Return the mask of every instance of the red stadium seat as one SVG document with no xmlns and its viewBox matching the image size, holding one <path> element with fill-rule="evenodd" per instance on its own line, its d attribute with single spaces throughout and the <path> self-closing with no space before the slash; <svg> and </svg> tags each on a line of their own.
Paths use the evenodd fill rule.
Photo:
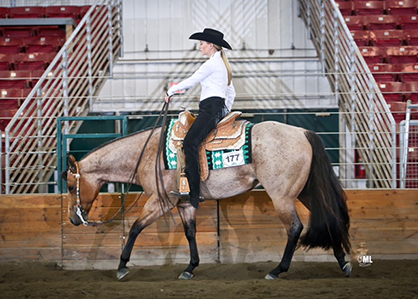
<svg viewBox="0 0 418 299">
<path fill-rule="evenodd" d="M 398 65 L 388 64 L 372 64 L 374 65 L 369 65 L 370 70 L 372 73 L 374 77 L 377 82 L 394 82 L 398 80 L 398 75 L 399 69 Z"/>
<path fill-rule="evenodd" d="M 366 19 L 364 16 L 353 16 L 349 15 L 351 16 L 345 16 L 344 19 L 346 23 L 349 30 L 363 30 L 364 28 L 365 23 Z"/>
<path fill-rule="evenodd" d="M 405 83 L 416 82 L 418 82 L 418 72 L 414 73 L 405 73 L 400 75 L 401 81 Z"/>
<path fill-rule="evenodd" d="M 408 99 L 412 99 L 416 100 L 418 96 L 418 82 L 408 82 L 404 83 L 400 82 L 392 82 L 388 83 L 384 82 L 386 83 L 380 83 L 378 84 L 381 91 L 387 101 L 395 100 L 397 98 L 394 98 L 390 97 L 396 94 L 400 101 L 404 101 Z"/>
<path fill-rule="evenodd" d="M 367 64 L 372 64 L 383 63 L 385 59 L 385 52 L 382 48 L 376 47 L 359 47 L 363 57 L 365 60 Z"/>
<path fill-rule="evenodd" d="M 418 103 L 418 82 L 407 82 L 405 83 L 404 84 L 405 98 L 410 100 L 415 103 Z"/>
<path fill-rule="evenodd" d="M 49 18 L 69 18 L 78 19 L 80 15 L 80 7 L 78 6 L 49 6 L 45 8 L 45 16 Z"/>
<path fill-rule="evenodd" d="M 382 48 L 385 50 L 386 54 L 386 58 L 389 63 L 396 64 L 413 63 L 417 62 L 418 48 L 413 46 L 404 46 L 400 47 L 392 47 Z"/>
<path fill-rule="evenodd" d="M 54 52 L 58 52 L 59 48 L 64 44 L 64 39 L 58 36 L 35 36 L 37 37 L 32 37 L 25 39 L 25 43 L 26 53 L 30 53 L 47 52 L 47 53 Z"/>
<path fill-rule="evenodd" d="M 403 91 L 403 83 L 399 82 L 390 82 L 386 83 L 379 83 L 378 85 L 382 93 L 402 93 Z"/>
<path fill-rule="evenodd" d="M 418 29 L 418 16 L 416 15 L 400 15 L 402 16 L 398 16 L 399 20 L 399 26 L 403 29 L 407 30 L 408 29 Z"/>
<path fill-rule="evenodd" d="M 14 66 L 15 70 L 45 70 L 49 62 L 51 62 L 55 55 L 55 53 L 18 53 L 20 54 L 15 54 L 13 58 L 14 60 Z"/>
<path fill-rule="evenodd" d="M 66 37 L 66 32 L 58 26 L 41 26 L 36 29 L 38 37 L 39 36 L 57 36 L 65 39 Z"/>
<path fill-rule="evenodd" d="M 385 100 L 388 104 L 394 102 L 398 102 L 405 101 L 405 98 L 403 94 L 399 93 L 387 93 L 383 95 L 385 99 Z M 384 83 L 386 82 L 381 82 Z"/>
<path fill-rule="evenodd" d="M 3 70 L 10 70 L 11 68 L 9 63 L 8 62 L 0 61 L 0 71 Z"/>
<path fill-rule="evenodd" d="M 369 68 L 372 73 L 393 72 L 399 72 L 403 70 L 403 65 L 399 65 L 383 63 L 378 63 L 380 64 L 369 64 Z"/>
<path fill-rule="evenodd" d="M 389 107 L 393 114 L 394 113 L 403 113 L 405 116 L 406 111 L 407 103 L 403 101 L 395 101 L 388 103 Z"/>
<path fill-rule="evenodd" d="M 417 5 L 416 0 L 386 0 L 386 9 L 389 14 L 394 15 L 416 15 L 417 13 Z"/>
<path fill-rule="evenodd" d="M 396 66 L 398 67 L 400 72 L 418 72 L 418 63 L 410 63 L 406 64 L 400 64 Z"/>
<path fill-rule="evenodd" d="M 399 21 L 399 17 L 398 16 L 386 15 L 371 15 L 369 16 L 364 16 L 367 29 L 372 30 L 383 30 L 396 29 L 398 25 Z"/>
<path fill-rule="evenodd" d="M 403 101 L 404 97 L 403 99 L 404 84 L 400 82 L 381 82 L 379 83 L 378 84 L 379 88 L 385 98 L 387 102 L 398 101 Z"/>
<path fill-rule="evenodd" d="M 368 46 L 372 45 L 370 44 L 372 39 L 372 37 L 370 31 L 364 30 L 355 30 L 351 31 L 351 34 L 354 40 L 359 47 Z"/>
<path fill-rule="evenodd" d="M 31 90 L 32 89 L 0 89 L 0 105 L 1 109 L 17 109 L 29 94 Z"/>
<path fill-rule="evenodd" d="M 396 82 L 397 80 L 397 74 L 395 73 L 377 73 L 372 75 L 374 76 L 376 82 L 382 83 L 387 82 Z"/>
<path fill-rule="evenodd" d="M 9 8 L 7 7 L 0 7 L 0 18 L 7 18 L 9 14 Z"/>
<path fill-rule="evenodd" d="M 19 102 L 22 99 L 18 100 L 18 97 L 14 98 L 3 99 L 3 98 L 1 95 L 2 92 L 5 92 L 10 91 L 5 89 L 0 89 L 0 109 L 6 109 L 8 110 L 13 109 L 17 109 L 19 106 Z M 11 91 L 20 91 L 20 89 L 11 89 Z"/>
<path fill-rule="evenodd" d="M 86 6 L 80 6 L 80 16 L 83 17 L 88 11 L 91 7 L 92 6 L 88 5 Z"/>
<path fill-rule="evenodd" d="M 101 17 L 99 18 L 103 18 L 106 14 L 107 16 L 108 8 L 106 5 L 96 5 L 92 11 L 91 14 L 92 16 L 96 16 L 96 17 L 100 15 Z M 81 6 L 80 11 L 80 18 L 82 19 L 85 15 L 92 7 L 93 6 Z M 335 2 L 341 2 L 343 1 L 339 0 Z M 351 10 L 350 8 L 350 12 L 351 14 Z M 337 4 L 338 6 L 338 3 Z"/>
<path fill-rule="evenodd" d="M 412 103 L 417 104 L 418 102 L 418 92 L 414 92 L 406 95 L 406 100 L 411 100 Z"/>
<path fill-rule="evenodd" d="M 15 69 L 18 70 L 45 70 L 47 66 L 47 64 L 43 61 L 19 61 L 15 62 Z"/>
<path fill-rule="evenodd" d="M 0 119 L 3 120 L 2 126 L 3 126 L 2 130 L 4 130 L 7 125 L 11 120 L 18 110 L 17 108 L 13 108 L 9 109 L 0 109 Z"/>
<path fill-rule="evenodd" d="M 415 92 L 415 93 L 418 92 L 418 82 L 414 81 L 416 82 L 408 82 L 404 83 L 404 92 L 408 93 Z"/>
<path fill-rule="evenodd" d="M 27 89 L 24 90 L 20 89 L 0 89 L 0 98 L 3 99 L 21 99 L 26 98 L 29 93 L 30 93 L 30 88 L 29 90 Z"/>
<path fill-rule="evenodd" d="M 30 88 L 29 83 L 31 75 L 29 71 L 0 71 L 0 89 L 21 89 Z"/>
<path fill-rule="evenodd" d="M 405 44 L 407 38 L 403 30 L 373 30 L 371 34 L 372 41 L 371 42 L 372 45 L 381 47 L 394 46 L 401 46 Z"/>
<path fill-rule="evenodd" d="M 400 81 L 406 83 L 410 82 L 414 82 L 418 81 L 418 63 L 409 63 L 407 64 L 401 64 L 397 65 L 399 69 L 399 77 Z"/>
<path fill-rule="evenodd" d="M 412 29 L 408 30 L 405 30 L 406 42 L 409 45 L 418 46 L 418 29 Z"/>
<path fill-rule="evenodd" d="M 406 102 L 402 101 L 390 101 L 392 102 L 388 103 L 389 107 L 396 122 L 398 123 L 404 120 L 405 120 L 406 114 L 406 109 L 407 105 Z"/>
<path fill-rule="evenodd" d="M 34 28 L 23 26 L 17 26 L 15 27 L 4 27 L 2 28 L 3 36 L 6 37 L 26 37 L 33 36 L 37 33 L 32 29 Z"/>
<path fill-rule="evenodd" d="M 35 71 L 31 71 L 31 75 L 30 82 L 32 87 L 34 87 L 39 79 L 41 78 L 44 73 L 44 71 L 42 70 L 33 70 Z"/>
<path fill-rule="evenodd" d="M 383 1 L 357 1 L 353 2 L 353 10 L 356 15 L 383 15 L 385 11 L 385 6 Z"/>
<path fill-rule="evenodd" d="M 10 58 L 10 54 L 4 54 L 0 53 L 0 70 L 11 70 L 12 68 L 12 62 Z"/>
<path fill-rule="evenodd" d="M 353 5 L 351 1 L 336 1 L 336 3 L 342 15 L 352 15 L 353 13 Z"/>
<path fill-rule="evenodd" d="M 0 40 L 0 53 L 7 54 L 13 54 L 22 52 L 22 51 L 24 47 L 24 42 L 23 38 L 17 38 L 1 37 Z"/>
<path fill-rule="evenodd" d="M 40 18 L 44 17 L 44 13 L 45 13 L 44 7 L 38 6 L 30 6 L 24 7 L 20 6 L 18 7 L 10 7 L 9 10 L 9 17 L 12 18 Z"/>
</svg>

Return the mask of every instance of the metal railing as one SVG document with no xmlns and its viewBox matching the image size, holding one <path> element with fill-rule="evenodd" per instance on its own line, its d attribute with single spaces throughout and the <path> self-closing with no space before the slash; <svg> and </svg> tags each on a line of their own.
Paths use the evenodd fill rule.
<svg viewBox="0 0 418 299">
<path fill-rule="evenodd" d="M 82 116 L 86 115 L 107 76 L 112 76 L 113 65 L 119 56 L 122 43 L 122 0 L 98 0 L 90 8 L 49 66 L 5 129 L 5 194 L 45 192 L 49 184 L 57 184 L 49 181 L 51 176 L 57 165 L 57 118 L 61 116 Z M 66 134 L 77 131 L 80 123 L 69 121 L 64 124 Z"/>
<path fill-rule="evenodd" d="M 58 174 L 59 174 L 66 169 L 67 161 L 67 149 L 69 145 L 69 141 L 75 139 L 112 139 L 128 135 L 127 134 L 127 123 L 128 119 L 127 116 L 87 116 L 83 117 L 59 117 L 57 121 L 57 138 L 58 144 L 57 151 L 58 157 L 57 166 Z M 63 129 L 63 125 L 67 121 L 83 122 L 88 121 L 108 121 L 110 120 L 115 121 L 119 121 L 119 124 L 115 133 L 90 133 L 64 134 Z M 61 193 L 66 189 L 66 183 L 64 182 L 64 189 L 62 180 L 58 179 L 57 185 L 58 192 Z"/>
<path fill-rule="evenodd" d="M 1 130 L 0 131 L 0 194 L 3 194 L 3 160 L 3 134 Z"/>
<path fill-rule="evenodd" d="M 356 148 L 367 170 L 368 180 L 372 183 L 372 187 L 383 188 L 396 188 L 396 123 L 382 94 L 350 32 L 334 0 L 299 0 L 300 15 L 306 24 L 311 39 L 317 51 L 323 66 L 323 71 L 327 76 L 338 101 L 341 114 L 342 129 L 346 128 L 351 134 L 351 145 L 344 148 Z M 343 152 L 340 156 L 342 160 L 354 155 Z M 344 180 L 344 170 L 339 172 Z"/>
<path fill-rule="evenodd" d="M 412 109 L 418 109 L 418 104 L 412 104 L 410 100 L 407 103 L 407 108 L 405 120 L 400 123 L 400 165 L 400 187 L 403 188 L 412 187 L 416 188 L 416 177 L 417 173 L 416 168 L 417 164 L 417 158 L 415 153 L 413 161 L 409 162 L 409 156 L 414 154 L 415 150 L 417 147 L 418 120 L 411 120 L 411 115 Z M 408 167 L 412 168 L 413 179 L 411 179 L 410 174 L 408 177 Z"/>
</svg>

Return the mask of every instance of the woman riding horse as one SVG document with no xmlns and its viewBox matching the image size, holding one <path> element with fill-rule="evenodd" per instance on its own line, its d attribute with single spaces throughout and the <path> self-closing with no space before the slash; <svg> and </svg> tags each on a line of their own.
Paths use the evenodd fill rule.
<svg viewBox="0 0 418 299">
<path fill-rule="evenodd" d="M 223 33 L 213 29 L 207 28 L 202 32 L 194 33 L 188 38 L 201 41 L 199 47 L 202 54 L 210 57 L 192 76 L 176 85 L 172 86 L 167 92 L 165 100 L 168 103 L 173 95 L 179 90 L 188 89 L 201 82 L 202 88 L 198 115 L 192 126 L 186 136 L 183 144 L 186 161 L 185 173 L 189 183 L 190 189 L 190 201 L 193 207 L 197 209 L 199 204 L 200 192 L 200 180 L 199 157 L 198 153 L 199 147 L 202 142 L 216 126 L 220 120 L 230 112 L 235 98 L 235 91 L 232 82 L 232 75 L 231 68 L 225 53 L 222 47 L 232 49 L 230 45 L 223 39 Z M 180 198 L 180 194 L 175 191 L 171 194 L 177 194 Z"/>
</svg>

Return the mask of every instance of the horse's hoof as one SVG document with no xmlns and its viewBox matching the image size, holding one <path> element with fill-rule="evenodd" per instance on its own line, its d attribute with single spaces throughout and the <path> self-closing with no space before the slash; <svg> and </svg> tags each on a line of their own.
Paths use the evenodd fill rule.
<svg viewBox="0 0 418 299">
<path fill-rule="evenodd" d="M 183 280 L 189 280 L 193 278 L 194 276 L 194 274 L 186 271 L 182 273 L 178 278 L 178 279 Z"/>
<path fill-rule="evenodd" d="M 267 280 L 274 280 L 279 278 L 279 276 L 278 276 L 270 273 L 266 275 L 265 278 Z"/>
<path fill-rule="evenodd" d="M 122 268 L 118 270 L 117 273 L 117 278 L 118 280 L 122 280 L 129 272 L 129 269 L 127 268 Z"/>
<path fill-rule="evenodd" d="M 352 264 L 349 262 L 348 262 L 343 266 L 342 271 L 345 273 L 346 277 L 349 277 L 352 271 Z"/>
</svg>

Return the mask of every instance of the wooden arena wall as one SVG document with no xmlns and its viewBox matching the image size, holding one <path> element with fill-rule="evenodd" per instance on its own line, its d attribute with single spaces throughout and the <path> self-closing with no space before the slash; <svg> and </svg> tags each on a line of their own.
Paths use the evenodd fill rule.
<svg viewBox="0 0 418 299">
<path fill-rule="evenodd" d="M 67 195 L 22 195 L 0 196 L 0 261 L 54 261 L 69 269 L 116 268 L 122 248 L 130 228 L 146 200 L 143 195 L 126 217 L 125 221 L 118 220 L 98 227 L 75 227 L 69 223 L 67 209 Z M 279 262 L 286 243 L 286 233 L 271 202 L 264 191 L 253 191 L 243 195 L 220 201 L 208 201 L 199 208 L 197 223 L 198 227 L 197 240 L 202 263 L 229 263 L 267 261 Z M 418 238 L 418 190 L 347 190 L 348 204 L 351 220 L 351 234 L 354 259 L 356 250 L 363 242 L 371 258 L 417 258 Z M 177 263 L 187 263 L 189 259 L 188 245 L 176 208 L 172 215 L 168 214 L 143 231 L 137 240 L 132 254 L 131 265 L 157 265 Z M 91 219 L 100 220 L 110 219 L 120 207 L 120 194 L 101 194 L 91 211 Z M 295 254 L 295 260 L 311 260 L 324 261 L 333 260 L 332 252 L 327 252 L 317 249 L 306 252 L 299 248 Z M 297 207 L 300 217 L 306 228 L 308 226 L 309 212 L 298 202 Z M 138 194 L 131 194 L 126 201 L 126 206 L 130 207 Z"/>
</svg>

